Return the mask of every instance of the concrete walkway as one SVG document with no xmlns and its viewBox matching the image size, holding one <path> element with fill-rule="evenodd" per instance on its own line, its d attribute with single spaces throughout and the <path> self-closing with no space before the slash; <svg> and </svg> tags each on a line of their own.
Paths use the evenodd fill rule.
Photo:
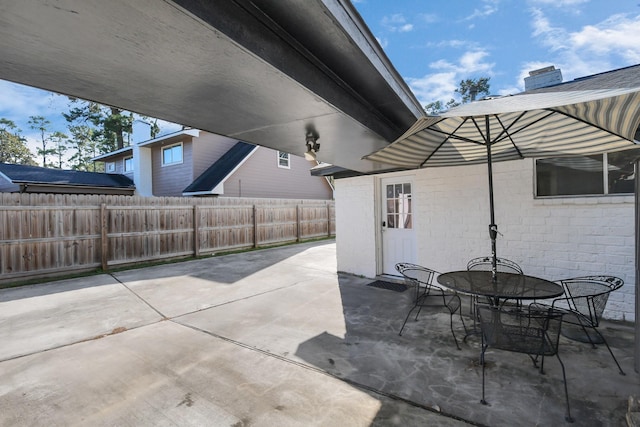
<svg viewBox="0 0 640 427">
<path fill-rule="evenodd" d="M 554 426 L 564 424 L 564 401 L 559 363 L 553 358 L 545 362 L 546 375 L 539 375 L 526 356 L 499 352 L 487 352 L 487 398 L 491 406 L 480 405 L 479 340 L 472 337 L 457 350 L 450 335 L 448 314 L 437 309 L 423 312 L 417 322 L 410 321 L 402 337 L 396 335 L 411 301 L 411 292 L 400 293 L 366 286 L 371 280 L 336 273 L 335 246 L 332 242 L 317 242 L 17 288 L 0 290 L 0 425 L 5 426 L 250 426 L 415 426 L 491 425 L 496 426 Z M 628 397 L 640 394 L 640 376 L 633 371 L 632 325 L 609 323 L 602 328 L 627 374 L 621 377 L 605 348 L 594 349 L 562 338 L 562 357 L 566 365 L 572 413 L 579 426 L 622 426 Z"/>
</svg>

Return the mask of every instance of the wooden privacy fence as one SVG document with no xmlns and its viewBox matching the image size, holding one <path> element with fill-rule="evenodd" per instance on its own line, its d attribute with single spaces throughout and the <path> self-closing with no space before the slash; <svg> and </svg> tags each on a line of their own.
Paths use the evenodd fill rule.
<svg viewBox="0 0 640 427">
<path fill-rule="evenodd" d="M 17 194 L 0 193 L 0 283 L 90 270 L 100 268 L 106 271 L 111 267 L 174 258 L 205 255 L 223 251 L 279 244 L 335 235 L 335 207 L 333 201 L 311 200 L 216 198 L 199 199 L 183 198 L 152 198 L 124 196 Z"/>
</svg>

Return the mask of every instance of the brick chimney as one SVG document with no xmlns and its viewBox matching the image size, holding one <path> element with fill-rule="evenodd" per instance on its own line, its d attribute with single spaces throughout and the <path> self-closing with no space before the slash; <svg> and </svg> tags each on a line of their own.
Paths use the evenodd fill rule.
<svg viewBox="0 0 640 427">
<path fill-rule="evenodd" d="M 553 65 L 535 70 L 529 72 L 529 77 L 525 77 L 524 81 L 525 83 L 525 91 L 554 85 L 562 83 L 562 75 L 560 69 L 556 69 Z"/>
</svg>

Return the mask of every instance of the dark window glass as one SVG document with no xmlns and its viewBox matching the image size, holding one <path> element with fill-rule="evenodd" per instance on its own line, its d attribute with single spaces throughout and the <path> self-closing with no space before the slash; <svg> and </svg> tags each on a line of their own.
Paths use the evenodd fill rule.
<svg viewBox="0 0 640 427">
<path fill-rule="evenodd" d="M 633 193 L 634 189 L 635 176 L 634 171 L 635 162 L 640 153 L 637 149 L 607 154 L 608 166 L 608 189 L 610 194 Z"/>
<path fill-rule="evenodd" d="M 618 194 L 629 194 L 634 192 L 635 178 L 634 170 L 636 160 L 640 155 L 640 148 L 635 148 L 625 151 L 581 157 L 576 157 L 541 159 L 536 160 L 536 196 L 591 195 Z M 605 160 L 607 164 L 606 178 L 604 172 L 604 164 Z"/>
<path fill-rule="evenodd" d="M 540 159 L 536 160 L 536 168 L 537 196 L 582 195 L 604 194 L 603 155 L 592 155 L 594 156 L 561 158 Z"/>
</svg>

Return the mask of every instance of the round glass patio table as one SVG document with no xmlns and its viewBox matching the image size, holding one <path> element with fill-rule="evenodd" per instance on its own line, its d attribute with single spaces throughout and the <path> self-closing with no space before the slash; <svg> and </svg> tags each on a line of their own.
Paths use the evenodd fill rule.
<svg viewBox="0 0 640 427">
<path fill-rule="evenodd" d="M 501 299 L 513 299 L 517 300 L 528 299 L 542 299 L 558 297 L 563 294 L 563 289 L 559 284 L 537 277 L 520 274 L 498 272 L 494 280 L 492 271 L 475 271 L 464 270 L 444 273 L 438 276 L 437 280 L 441 285 L 461 293 L 488 297 L 497 306 Z"/>
</svg>

